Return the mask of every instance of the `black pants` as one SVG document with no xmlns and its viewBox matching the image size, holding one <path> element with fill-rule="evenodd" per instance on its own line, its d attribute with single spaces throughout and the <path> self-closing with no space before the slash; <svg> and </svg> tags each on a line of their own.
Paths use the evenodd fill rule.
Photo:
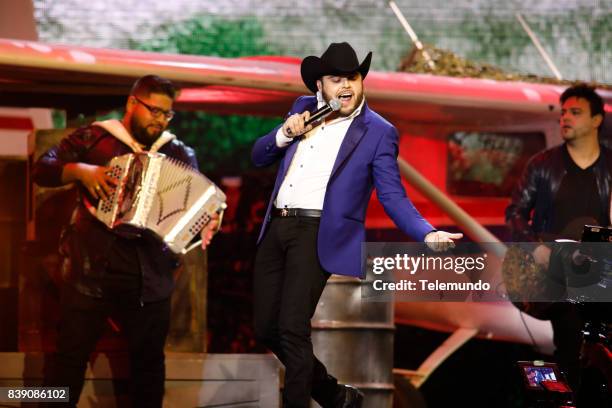
<svg viewBox="0 0 612 408">
<path fill-rule="evenodd" d="M 170 311 L 170 299 L 152 303 L 140 304 L 140 291 L 137 285 L 130 284 L 107 289 L 104 298 L 96 298 L 84 295 L 67 286 L 62 293 L 61 317 L 58 329 L 57 351 L 53 357 L 46 375 L 46 383 L 50 386 L 69 386 L 70 406 L 76 406 L 82 390 L 87 362 L 107 324 L 107 318 L 111 316 L 118 321 L 127 339 L 130 362 L 132 407 L 161 407 L 164 393 L 165 369 L 164 347 L 169 327 Z M 60 406 L 53 403 L 53 407 Z"/>
<path fill-rule="evenodd" d="M 255 330 L 258 340 L 264 343 L 280 360 L 286 367 L 283 398 L 284 407 L 309 407 L 311 395 L 322 407 L 334 407 L 341 391 L 336 379 L 328 375 L 326 368 L 314 355 L 311 339 L 311 319 L 315 311 L 316 306 L 330 274 L 323 270 L 317 257 L 317 239 L 319 219 L 307 217 L 274 218 L 258 249 L 255 264 L 254 289 Z"/>
</svg>

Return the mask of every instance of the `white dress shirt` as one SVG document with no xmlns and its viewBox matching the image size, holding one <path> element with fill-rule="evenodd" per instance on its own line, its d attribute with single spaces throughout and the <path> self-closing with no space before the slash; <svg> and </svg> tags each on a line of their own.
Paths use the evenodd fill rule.
<svg viewBox="0 0 612 408">
<path fill-rule="evenodd" d="M 350 116 L 337 118 L 329 122 L 325 122 L 304 135 L 298 146 L 287 173 L 274 203 L 276 208 L 294 208 L 322 210 L 327 185 L 339 150 L 346 133 L 354 118 L 361 112 L 365 99 L 363 98 L 361 104 Z M 276 142 L 278 147 L 284 147 L 293 141 L 284 135 L 281 126 L 276 135 Z"/>
</svg>

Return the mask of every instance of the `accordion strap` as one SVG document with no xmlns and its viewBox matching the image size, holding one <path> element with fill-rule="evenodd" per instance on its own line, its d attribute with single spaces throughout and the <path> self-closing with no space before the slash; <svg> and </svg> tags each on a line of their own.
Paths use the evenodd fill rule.
<svg viewBox="0 0 612 408">
<path fill-rule="evenodd" d="M 102 121 L 97 121 L 92 124 L 94 125 L 103 128 L 116 138 L 131 148 L 134 153 L 140 153 L 144 151 L 144 146 L 135 140 L 131 134 L 126 129 L 121 121 L 113 119 Z M 149 152 L 154 153 L 158 151 L 162 146 L 176 138 L 176 136 L 168 131 L 164 131 L 151 147 Z"/>
</svg>

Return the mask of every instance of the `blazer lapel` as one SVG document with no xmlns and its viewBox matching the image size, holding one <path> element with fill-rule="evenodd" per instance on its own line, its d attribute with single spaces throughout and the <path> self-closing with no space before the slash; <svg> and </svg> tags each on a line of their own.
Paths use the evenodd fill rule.
<svg viewBox="0 0 612 408">
<path fill-rule="evenodd" d="M 344 162 L 348 159 L 350 155 L 367 131 L 367 117 L 368 109 L 367 104 L 363 104 L 362 111 L 358 116 L 354 118 L 349 128 L 341 145 L 330 176 L 330 182 Z"/>
</svg>

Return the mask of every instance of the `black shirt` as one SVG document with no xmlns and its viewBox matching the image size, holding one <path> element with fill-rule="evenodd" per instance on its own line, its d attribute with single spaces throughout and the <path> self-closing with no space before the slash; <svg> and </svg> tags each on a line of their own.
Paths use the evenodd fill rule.
<svg viewBox="0 0 612 408">
<path fill-rule="evenodd" d="M 593 170 L 598 161 L 601 160 L 601 156 L 589 167 L 582 169 L 574 163 L 565 145 L 562 149 L 566 173 L 553 200 L 554 210 L 551 233 L 563 238 L 579 240 L 585 224 L 607 225 L 606 209 L 602 208 L 595 175 Z"/>
</svg>

